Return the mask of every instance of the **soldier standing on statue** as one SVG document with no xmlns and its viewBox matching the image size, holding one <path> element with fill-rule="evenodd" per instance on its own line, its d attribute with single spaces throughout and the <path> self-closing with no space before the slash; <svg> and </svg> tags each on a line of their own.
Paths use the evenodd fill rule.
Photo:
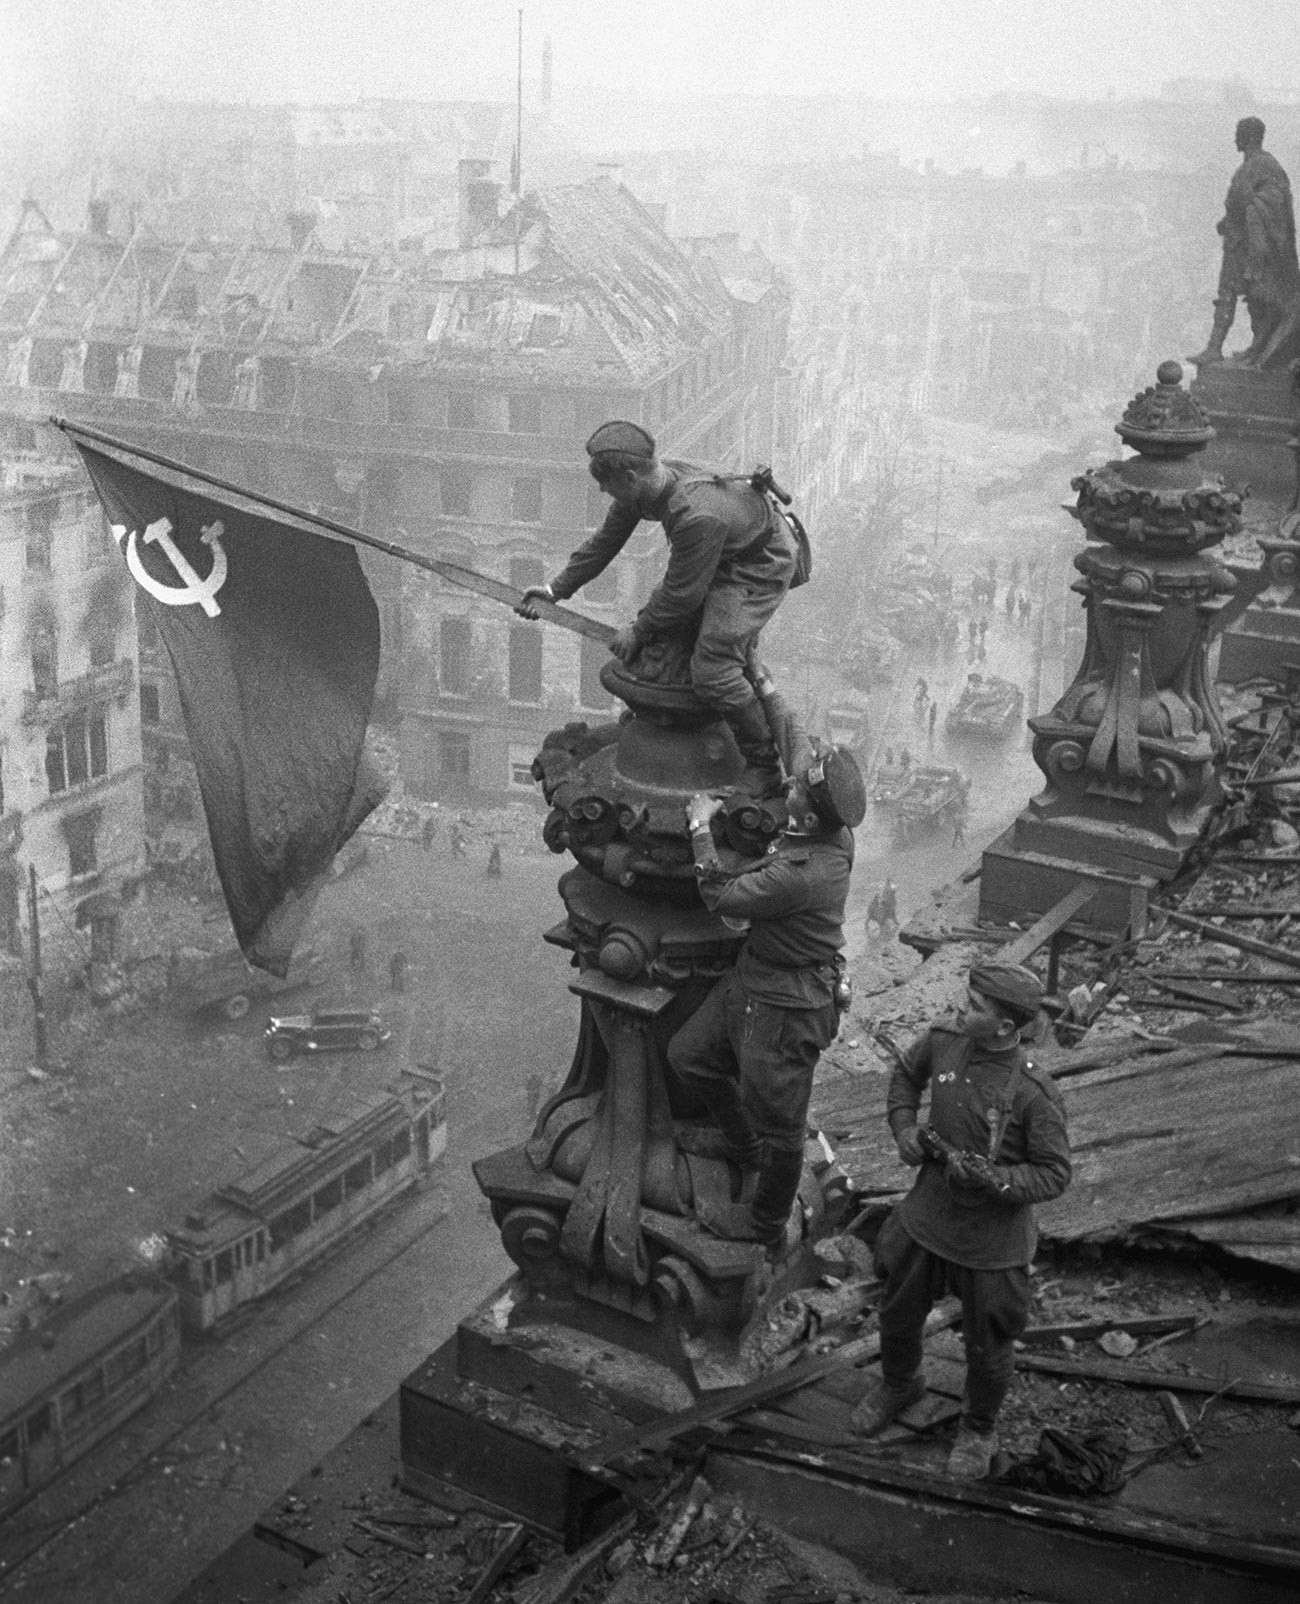
<svg viewBox="0 0 1300 1604">
<path fill-rule="evenodd" d="M 1224 360 L 1223 343 L 1233 323 L 1238 299 L 1245 298 L 1252 328 L 1252 343 L 1239 359 L 1243 365 L 1261 366 L 1274 352 L 1289 329 L 1295 329 L 1300 308 L 1300 266 L 1297 262 L 1296 234 L 1291 189 L 1286 172 L 1274 157 L 1262 149 L 1265 124 L 1255 116 L 1239 120 L 1234 140 L 1243 160 L 1234 174 L 1226 196 L 1224 217 L 1216 226 L 1224 242 L 1212 333 L 1204 351 L 1188 359 L 1202 367 Z"/>
<path fill-rule="evenodd" d="M 1069 1184 L 1071 1167 L 1063 1104 L 1051 1077 L 1036 1069 L 1021 1043 L 1037 1020 L 1044 989 L 1032 970 L 992 959 L 969 970 L 967 1002 L 954 1019 L 937 1022 L 904 1052 L 890 1079 L 886 1115 L 904 1163 L 920 1167 L 916 1182 L 882 1227 L 874 1254 L 886 1287 L 880 1315 L 882 1381 L 878 1392 L 855 1409 L 851 1424 L 862 1435 L 875 1435 L 926 1394 L 921 1368 L 923 1322 L 934 1303 L 948 1294 L 960 1297 L 967 1364 L 966 1396 L 958 1436 L 948 1460 L 949 1474 L 969 1480 L 986 1476 L 998 1447 L 996 1419 L 1014 1373 L 1014 1346 L 1030 1313 L 1029 1267 L 1037 1242 L 1032 1206 L 1060 1196 Z M 920 1125 L 917 1110 L 929 1084 L 928 1125 Z"/>
<path fill-rule="evenodd" d="M 750 771 L 750 788 L 760 795 L 780 793 L 781 765 L 760 703 L 745 676 L 746 653 L 781 602 L 795 573 L 796 547 L 790 529 L 759 490 L 687 463 L 657 458 L 654 438 L 634 422 L 614 421 L 603 424 L 587 441 L 590 474 L 614 502 L 600 528 L 571 555 L 565 567 L 549 584 L 527 588 L 515 611 L 527 618 L 538 617 L 534 599 L 565 600 L 601 573 L 623 548 L 642 519 L 661 522 L 669 547 L 668 569 L 633 622 L 618 629 L 609 647 L 625 663 L 648 643 L 699 625 L 690 663 L 691 685 L 697 696 L 727 722 Z"/>
<path fill-rule="evenodd" d="M 670 1068 L 705 1103 L 718 1129 L 721 1152 L 745 1171 L 757 1171 L 752 1196 L 728 1233 L 780 1247 L 800 1183 L 808 1106 L 816 1062 L 837 1033 L 845 992 L 842 980 L 843 922 L 854 852 L 852 831 L 866 814 L 865 786 L 852 755 L 833 746 L 819 756 L 762 667 L 754 665 L 754 684 L 791 777 L 787 785 L 790 824 L 761 860 L 731 874 L 719 862 L 709 825 L 721 801 L 702 793 L 691 798 L 687 813 L 702 900 L 728 921 L 746 921 L 749 931 L 735 968 L 722 978 L 668 1044 Z M 696 1150 L 718 1156 L 706 1140 Z"/>
</svg>

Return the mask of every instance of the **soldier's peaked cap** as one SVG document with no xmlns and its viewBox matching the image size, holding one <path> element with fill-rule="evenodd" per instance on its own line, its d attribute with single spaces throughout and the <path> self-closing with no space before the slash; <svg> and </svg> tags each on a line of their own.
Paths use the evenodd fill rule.
<svg viewBox="0 0 1300 1604">
<path fill-rule="evenodd" d="M 654 438 L 645 430 L 633 422 L 622 420 L 613 420 L 601 424 L 586 442 L 586 452 L 593 457 L 604 453 L 615 452 L 650 459 L 655 456 L 656 446 Z"/>
<path fill-rule="evenodd" d="M 866 787 L 860 769 L 851 752 L 837 746 L 831 746 L 820 754 L 806 772 L 805 783 L 815 810 L 822 820 L 833 827 L 858 828 L 866 814 Z"/>
</svg>

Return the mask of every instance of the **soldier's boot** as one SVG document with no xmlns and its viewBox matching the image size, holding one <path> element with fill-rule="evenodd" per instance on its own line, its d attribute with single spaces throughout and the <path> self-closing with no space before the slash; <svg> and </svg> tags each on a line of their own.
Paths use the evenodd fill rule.
<svg viewBox="0 0 1300 1604">
<path fill-rule="evenodd" d="M 756 696 L 740 707 L 729 707 L 721 710 L 722 716 L 729 727 L 747 766 L 741 785 L 759 799 L 782 795 L 784 788 L 784 771 L 763 706 Z"/>
<path fill-rule="evenodd" d="M 947 1473 L 956 1479 L 967 1480 L 982 1480 L 988 1476 L 999 1447 L 997 1432 L 979 1433 L 963 1422 L 959 1427 L 958 1434 L 947 1461 Z"/>
<path fill-rule="evenodd" d="M 850 1427 L 858 1436 L 876 1436 L 901 1415 L 924 1398 L 927 1390 L 923 1376 L 918 1373 L 905 1383 L 897 1384 L 882 1379 L 875 1393 L 862 1400 L 855 1408 L 850 1417 Z"/>
<path fill-rule="evenodd" d="M 754 1193 L 749 1205 L 749 1236 L 769 1248 L 779 1247 L 785 1241 L 792 1208 L 798 1193 L 803 1163 L 803 1151 L 772 1148 L 769 1143 L 764 1154 Z"/>
<path fill-rule="evenodd" d="M 1233 323 L 1235 306 L 1225 306 L 1216 300 L 1215 313 L 1211 334 L 1206 346 L 1202 352 L 1188 357 L 1188 361 L 1200 367 L 1222 362 L 1224 358 L 1223 345 Z"/>
</svg>

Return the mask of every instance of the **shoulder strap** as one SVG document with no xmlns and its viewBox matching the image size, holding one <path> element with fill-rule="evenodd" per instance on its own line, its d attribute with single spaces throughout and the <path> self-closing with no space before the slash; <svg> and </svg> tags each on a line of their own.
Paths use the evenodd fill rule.
<svg viewBox="0 0 1300 1604">
<path fill-rule="evenodd" d="M 995 1109 L 995 1117 L 991 1123 L 988 1158 L 991 1164 L 996 1163 L 1010 1120 L 1011 1112 L 1024 1068 L 1025 1053 L 1018 1046 L 1012 1056 L 1012 1062 Z"/>
</svg>

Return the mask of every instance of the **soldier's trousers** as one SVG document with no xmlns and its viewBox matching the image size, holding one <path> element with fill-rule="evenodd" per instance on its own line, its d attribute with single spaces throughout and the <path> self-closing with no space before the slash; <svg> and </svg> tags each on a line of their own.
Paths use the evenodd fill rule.
<svg viewBox="0 0 1300 1604">
<path fill-rule="evenodd" d="M 876 1267 L 887 1283 L 880 1313 L 882 1377 L 887 1386 L 903 1388 L 920 1369 L 922 1361 L 922 1333 L 925 1319 L 936 1302 L 949 1295 L 960 1298 L 962 1309 L 962 1332 L 967 1360 L 966 1397 L 962 1423 L 983 1434 L 991 1432 L 1014 1375 L 1014 1343 L 1027 1324 L 1032 1301 L 1027 1266 L 995 1270 L 971 1269 L 940 1257 L 917 1244 L 893 1214 L 883 1225 L 876 1247 Z"/>
<path fill-rule="evenodd" d="M 753 701 L 754 692 L 744 673 L 747 649 L 776 611 L 787 592 L 793 561 L 790 570 L 769 581 L 747 584 L 719 583 L 707 593 L 690 664 L 691 686 L 704 704 L 722 711 L 744 707 Z"/>
<path fill-rule="evenodd" d="M 775 1149 L 802 1153 L 814 1071 L 820 1054 L 835 1037 L 839 1021 L 833 1001 L 816 1008 L 788 1008 L 752 999 L 733 971 L 718 981 L 695 1013 L 675 1034 L 668 1045 L 668 1060 L 674 1073 L 708 1105 L 708 1081 L 721 1079 L 737 1083 L 742 1108 L 752 1133 Z"/>
</svg>

